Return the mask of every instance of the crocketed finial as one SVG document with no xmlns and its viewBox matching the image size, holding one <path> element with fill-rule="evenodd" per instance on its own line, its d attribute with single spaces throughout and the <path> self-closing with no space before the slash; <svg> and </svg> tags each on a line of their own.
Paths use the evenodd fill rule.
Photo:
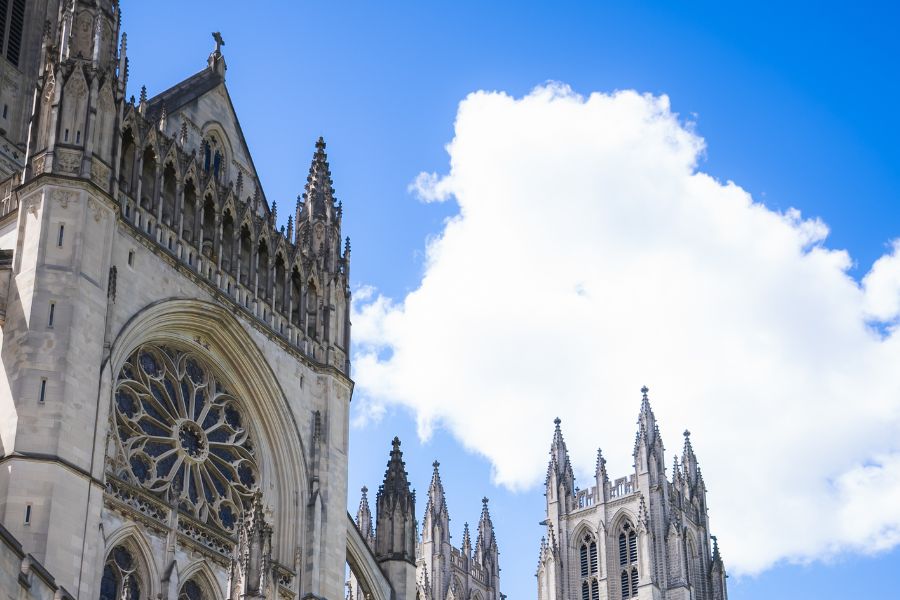
<svg viewBox="0 0 900 600">
<path fill-rule="evenodd" d="M 648 395 L 649 389 L 646 385 L 641 388 L 641 392 L 644 400 L 648 399 Z"/>
</svg>

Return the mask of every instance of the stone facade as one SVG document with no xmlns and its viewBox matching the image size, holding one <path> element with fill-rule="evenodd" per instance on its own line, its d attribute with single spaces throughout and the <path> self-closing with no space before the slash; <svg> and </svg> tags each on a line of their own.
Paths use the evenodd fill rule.
<svg viewBox="0 0 900 600">
<path fill-rule="evenodd" d="M 349 414 L 349 245 L 341 237 L 342 206 L 335 198 L 323 139 L 316 143 L 305 186 L 285 229 L 276 227 L 276 206 L 265 197 L 225 83 L 226 66 L 220 35 L 202 70 L 154 97 L 125 98 L 128 64 L 116 0 L 30 0 L 25 4 L 19 57 L 0 57 L 0 101 L 8 106 L 0 155 L 0 252 L 0 359 L 0 514 L 4 590 L 13 595 L 27 555 L 38 576 L 25 596 L 119 599 L 340 598 L 344 596 L 348 520 L 346 511 Z"/>
<path fill-rule="evenodd" d="M 672 482 L 666 478 L 664 446 L 644 387 L 634 451 L 634 473 L 610 481 L 602 453 L 598 450 L 595 478 L 588 489 L 577 489 L 559 419 L 556 420 L 546 481 L 546 534 L 541 543 L 537 573 L 538 600 L 617 600 L 631 598 L 643 600 L 727 600 L 726 575 L 716 540 L 710 533 L 705 484 L 687 430 L 681 459 L 673 457 Z"/>
</svg>

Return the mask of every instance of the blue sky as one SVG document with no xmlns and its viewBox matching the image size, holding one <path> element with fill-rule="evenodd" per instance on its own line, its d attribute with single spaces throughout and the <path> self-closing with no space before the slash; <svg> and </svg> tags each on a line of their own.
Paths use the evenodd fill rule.
<svg viewBox="0 0 900 600">
<path fill-rule="evenodd" d="M 406 189 L 420 172 L 446 173 L 458 104 L 472 91 L 497 90 L 519 98 L 548 81 L 563 82 L 580 94 L 630 89 L 670 97 L 672 109 L 707 142 L 698 168 L 721 181 L 733 181 L 779 213 L 793 206 L 829 225 L 828 248 L 847 250 L 854 261 L 848 272 L 860 280 L 900 233 L 900 124 L 895 107 L 898 93 L 896 7 L 890 4 L 772 3 L 735 8 L 723 3 L 572 2 L 334 3 L 284 2 L 220 2 L 124 2 L 124 26 L 129 36 L 130 94 L 145 84 L 152 95 L 201 69 L 211 48 L 210 30 L 223 32 L 228 85 L 269 201 L 277 201 L 285 219 L 304 183 L 315 138 L 325 135 L 338 196 L 345 206 L 344 226 L 353 243 L 353 285 L 370 285 L 398 301 L 422 282 L 426 241 L 442 233 L 445 220 L 458 212 L 455 202 L 422 203 Z M 439 427 L 425 443 L 417 439 L 415 418 L 409 409 L 390 404 L 380 419 L 352 430 L 349 505 L 354 512 L 360 486 L 378 487 L 393 435 L 399 434 L 422 511 L 433 459 L 441 460 L 454 537 L 459 543 L 463 521 L 477 522 L 481 496 L 489 495 L 501 551 L 502 589 L 511 598 L 533 598 L 543 496 L 540 486 L 514 492 L 492 483 L 492 462 L 482 454 L 464 450 L 458 435 Z M 844 551 L 801 565 L 785 560 L 757 575 L 730 579 L 731 600 L 793 597 L 846 598 L 852 593 L 884 597 L 900 583 L 900 551 L 890 548 L 873 556 Z M 548 448 L 553 426 L 549 418 L 533 444 Z M 716 524 L 716 482 L 708 480 L 712 526 Z M 625 461 L 632 448 L 604 446 L 605 453 Z M 700 461 L 717 450 L 696 440 Z M 730 549 L 742 541 L 720 539 L 727 564 Z M 673 423 L 670 445 L 675 448 L 679 423 Z M 639 396 L 629 397 L 636 418 Z"/>
</svg>

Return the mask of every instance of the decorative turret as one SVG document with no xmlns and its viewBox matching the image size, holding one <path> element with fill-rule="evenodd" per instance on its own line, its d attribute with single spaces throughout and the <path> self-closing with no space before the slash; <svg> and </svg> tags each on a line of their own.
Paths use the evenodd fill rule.
<svg viewBox="0 0 900 600">
<path fill-rule="evenodd" d="M 414 564 L 415 560 L 415 494 L 410 488 L 400 447 L 401 443 L 398 437 L 394 437 L 384 480 L 378 491 L 376 501 L 377 519 L 375 553 L 378 560 L 402 560 Z"/>
<path fill-rule="evenodd" d="M 428 500 L 425 512 L 423 530 L 423 542 L 432 542 L 439 544 L 449 540 L 449 514 L 446 504 L 445 492 L 441 480 L 439 470 L 440 463 L 436 460 L 433 464 L 433 474 L 428 493 Z"/>
<path fill-rule="evenodd" d="M 57 23 L 44 38 L 43 59 L 37 84 L 36 97 L 29 130 L 23 181 L 42 173 L 54 173 L 91 179 L 102 188 L 109 189 L 112 173 L 108 165 L 114 164 L 114 129 L 123 97 L 127 68 L 124 39 L 121 47 L 123 56 L 117 57 L 117 41 L 119 33 L 119 9 L 117 0 L 73 0 L 61 4 Z"/>
<path fill-rule="evenodd" d="M 553 440 L 551 444 L 550 455 L 546 485 L 557 493 L 561 503 L 567 510 L 571 507 L 570 503 L 574 500 L 575 489 L 574 476 L 566 445 L 561 432 L 561 420 L 557 417 L 554 421 L 555 427 Z"/>
<path fill-rule="evenodd" d="M 229 600 L 252 600 L 270 597 L 269 586 L 272 581 L 271 574 L 272 565 L 271 556 L 272 527 L 266 523 L 261 500 L 262 494 L 258 492 L 253 499 L 250 507 L 244 512 L 239 526 L 237 543 L 232 556 L 229 580 Z"/>
<path fill-rule="evenodd" d="M 325 151 L 326 145 L 323 137 L 319 137 L 316 143 L 316 148 L 310 168 L 303 196 L 303 203 L 306 209 L 305 218 L 310 221 L 321 220 L 331 220 L 335 212 L 335 201 L 333 183 Z"/>
<path fill-rule="evenodd" d="M 474 554 L 474 560 L 483 566 L 495 588 L 499 589 L 498 581 L 499 575 L 499 553 L 495 538 L 493 525 L 490 516 L 488 508 L 488 498 L 482 498 L 483 507 L 478 526 L 478 534 Z"/>
<path fill-rule="evenodd" d="M 664 448 L 658 426 L 648 398 L 649 387 L 645 386 L 641 388 L 642 395 L 641 408 L 637 422 L 638 427 L 633 454 L 638 475 L 649 475 L 650 483 L 654 485 L 664 478 L 665 469 L 664 456 Z"/>
<path fill-rule="evenodd" d="M 372 519 L 367 494 L 368 488 L 364 486 L 361 489 L 361 497 L 358 510 L 356 517 L 356 524 L 364 539 L 370 547 L 374 549 L 375 543 L 375 539 Z"/>
<path fill-rule="evenodd" d="M 376 500 L 377 523 L 375 535 L 375 555 L 398 597 L 412 597 L 415 593 L 416 528 L 415 513 L 415 494 L 410 488 L 400 447 L 401 443 L 398 437 L 394 437 L 383 484 L 379 488 Z"/>
<path fill-rule="evenodd" d="M 469 526 L 468 522 L 464 523 L 463 539 L 461 547 L 461 552 L 464 557 L 468 560 L 472 560 L 473 556 L 473 552 L 472 547 Z"/>
<path fill-rule="evenodd" d="M 712 561 L 710 567 L 711 591 L 712 591 L 711 600 L 727 600 L 726 574 L 723 561 L 720 553 L 716 536 L 710 536 L 713 543 Z"/>
<path fill-rule="evenodd" d="M 609 486 L 609 479 L 606 464 L 606 460 L 603 456 L 602 449 L 598 448 L 595 469 L 595 479 L 598 492 L 603 499 L 607 499 Z"/>
</svg>

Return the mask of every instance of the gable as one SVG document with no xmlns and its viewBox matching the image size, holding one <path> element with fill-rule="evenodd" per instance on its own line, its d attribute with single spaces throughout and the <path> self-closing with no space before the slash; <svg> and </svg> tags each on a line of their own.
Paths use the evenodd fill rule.
<svg viewBox="0 0 900 600">
<path fill-rule="evenodd" d="M 195 152 L 202 166 L 206 161 L 204 141 L 210 144 L 209 168 L 213 169 L 217 152 L 221 157 L 220 168 L 226 169 L 221 181 L 234 184 L 236 190 L 241 187 L 240 194 L 243 201 L 254 197 L 257 192 L 263 200 L 264 211 L 268 214 L 268 207 L 256 169 L 223 76 L 219 69 L 209 67 L 161 93 L 148 102 L 146 117 L 152 122 L 159 118 L 165 108 L 166 115 L 163 132 L 169 137 L 180 139 L 185 124 L 186 135 L 183 147 L 187 153 Z"/>
</svg>

